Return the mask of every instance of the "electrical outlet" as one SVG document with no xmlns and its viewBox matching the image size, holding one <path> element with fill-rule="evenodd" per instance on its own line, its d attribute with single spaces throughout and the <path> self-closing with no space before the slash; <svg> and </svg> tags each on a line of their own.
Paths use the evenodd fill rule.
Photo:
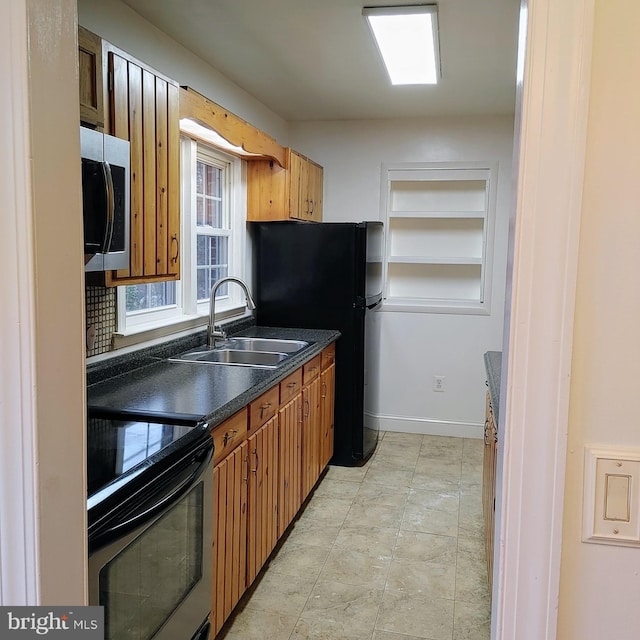
<svg viewBox="0 0 640 640">
<path fill-rule="evenodd" d="M 434 375 L 433 378 L 433 391 L 436 392 L 444 392 L 444 386 L 445 376 L 439 375 Z"/>
</svg>

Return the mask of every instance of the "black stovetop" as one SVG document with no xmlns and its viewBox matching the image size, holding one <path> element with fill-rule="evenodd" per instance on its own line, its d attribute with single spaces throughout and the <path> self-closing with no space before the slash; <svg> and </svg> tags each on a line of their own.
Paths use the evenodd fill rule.
<svg viewBox="0 0 640 640">
<path fill-rule="evenodd" d="M 126 495 L 147 482 L 162 469 L 171 464 L 195 443 L 207 436 L 209 429 L 207 423 L 173 424 L 167 422 L 152 422 L 148 420 L 105 417 L 89 417 L 87 421 L 87 506 L 91 522 L 98 514 L 116 504 Z"/>
</svg>

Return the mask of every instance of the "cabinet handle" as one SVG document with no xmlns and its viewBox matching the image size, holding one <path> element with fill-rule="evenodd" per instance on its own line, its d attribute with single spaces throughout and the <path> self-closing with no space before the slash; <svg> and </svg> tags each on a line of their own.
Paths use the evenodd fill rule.
<svg viewBox="0 0 640 640">
<path fill-rule="evenodd" d="M 303 410 L 302 405 L 300 405 L 299 412 L 299 423 L 302 424 L 303 422 Z"/>
<path fill-rule="evenodd" d="M 323 382 L 322 385 L 323 390 L 321 396 L 323 399 L 327 397 L 327 387 L 326 382 Z"/>
<path fill-rule="evenodd" d="M 249 463 L 248 454 L 244 459 L 243 461 L 246 465 L 246 471 L 243 475 L 243 482 L 247 483 L 248 481 Z"/>
<path fill-rule="evenodd" d="M 234 430 L 230 431 L 227 431 L 224 436 L 223 441 L 223 446 L 225 446 L 238 434 L 238 430 Z"/>
<path fill-rule="evenodd" d="M 251 472 L 255 474 L 256 474 L 258 469 L 259 463 L 259 457 L 257 451 L 257 449 L 254 449 L 253 453 L 255 457 L 256 462 L 255 464 L 255 468 L 251 469 Z"/>
<path fill-rule="evenodd" d="M 266 402 L 268 403 L 263 404 L 260 409 L 260 418 L 262 419 L 264 415 L 264 412 L 268 411 L 271 408 L 272 404 L 271 402 Z"/>
<path fill-rule="evenodd" d="M 291 382 L 287 384 L 287 388 L 291 389 L 296 387 L 297 383 L 295 382 Z"/>
<path fill-rule="evenodd" d="M 309 400 L 305 400 L 304 405 L 305 403 L 306 411 L 304 415 L 304 418 L 308 418 L 310 414 L 310 404 Z"/>
<path fill-rule="evenodd" d="M 179 240 L 176 233 L 171 237 L 171 242 L 174 243 L 175 241 L 176 249 L 175 255 L 171 258 L 171 262 L 175 264 L 178 260 L 179 254 Z"/>
</svg>

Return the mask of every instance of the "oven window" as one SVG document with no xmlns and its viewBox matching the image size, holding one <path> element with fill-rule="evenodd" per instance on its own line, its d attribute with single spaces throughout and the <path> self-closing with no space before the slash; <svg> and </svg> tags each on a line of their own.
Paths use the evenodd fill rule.
<svg viewBox="0 0 640 640">
<path fill-rule="evenodd" d="M 147 640 L 153 637 L 202 577 L 203 549 L 203 504 L 204 484 L 200 483 L 158 520 L 147 529 L 103 568 L 99 576 L 100 605 L 105 606 L 105 640 Z"/>
</svg>

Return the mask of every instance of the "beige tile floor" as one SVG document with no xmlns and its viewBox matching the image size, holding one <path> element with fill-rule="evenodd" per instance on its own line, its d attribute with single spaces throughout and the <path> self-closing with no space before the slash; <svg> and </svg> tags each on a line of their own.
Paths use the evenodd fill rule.
<svg viewBox="0 0 640 640">
<path fill-rule="evenodd" d="M 363 468 L 330 467 L 278 549 L 218 636 L 227 640 L 343 640 L 361 638 L 371 640 L 489 640 L 490 607 L 482 533 L 481 489 L 483 444 L 478 440 L 387 432 L 382 435 L 375 453 Z"/>
</svg>

